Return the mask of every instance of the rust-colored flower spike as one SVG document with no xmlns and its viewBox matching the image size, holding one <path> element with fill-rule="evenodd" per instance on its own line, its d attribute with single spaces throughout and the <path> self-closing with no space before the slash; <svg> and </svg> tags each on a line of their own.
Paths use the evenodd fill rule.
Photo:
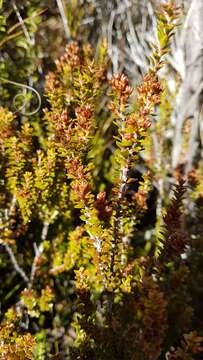
<svg viewBox="0 0 203 360">
<path fill-rule="evenodd" d="M 109 206 L 107 199 L 106 201 L 106 193 L 104 192 L 100 192 L 97 196 L 97 198 L 95 202 L 94 206 L 97 210 L 98 212 L 98 216 L 100 220 L 107 221 L 109 220 L 112 214 L 112 208 L 113 207 Z"/>
<path fill-rule="evenodd" d="M 121 103 L 125 103 L 128 99 L 128 98 L 131 94 L 133 90 L 129 85 L 129 81 L 127 77 L 123 74 L 115 74 L 109 82 L 111 86 L 113 91 L 118 94 L 119 100 L 120 98 Z"/>
<path fill-rule="evenodd" d="M 84 105 L 81 107 L 76 108 L 75 112 L 77 117 L 78 121 L 82 118 L 84 121 L 84 119 L 89 120 L 91 117 L 93 112 L 92 109 L 91 105 L 87 104 L 88 105 Z"/>
<path fill-rule="evenodd" d="M 160 97 L 163 90 L 163 88 L 156 73 L 154 71 L 150 71 L 147 75 L 145 75 L 143 82 L 137 89 L 138 93 L 138 102 L 143 105 L 147 105 L 147 101 L 150 104 L 154 105 L 158 105 L 160 102 Z"/>
<path fill-rule="evenodd" d="M 68 161 L 65 165 L 67 170 L 68 176 L 68 177 L 72 179 L 71 186 L 71 187 L 73 191 L 75 202 L 81 205 L 80 207 L 87 207 L 91 196 L 90 195 L 91 187 L 89 179 L 88 174 L 85 173 L 85 168 L 82 164 L 79 158 L 76 157 L 70 161 Z"/>
<path fill-rule="evenodd" d="M 67 148 L 68 144 L 69 140 L 70 142 L 71 135 L 72 125 L 69 118 L 68 117 L 67 110 L 63 110 L 61 113 L 61 114 L 56 113 L 52 113 L 50 116 L 50 118 L 54 126 L 55 131 L 54 138 L 55 142 L 61 146 L 63 148 Z"/>
<path fill-rule="evenodd" d="M 80 49 L 77 42 L 74 41 L 66 45 L 65 53 L 61 56 L 59 60 L 56 60 L 55 64 L 56 64 L 58 70 L 60 70 L 62 65 L 65 63 L 66 63 L 70 66 L 71 70 L 80 65 L 81 62 Z"/>
<path fill-rule="evenodd" d="M 78 107 L 75 109 L 76 119 L 78 126 L 84 129 L 87 129 L 89 134 L 90 127 L 91 125 L 91 122 L 88 120 L 91 120 L 93 114 L 93 110 L 91 105 L 89 104 L 88 104 Z"/>
</svg>

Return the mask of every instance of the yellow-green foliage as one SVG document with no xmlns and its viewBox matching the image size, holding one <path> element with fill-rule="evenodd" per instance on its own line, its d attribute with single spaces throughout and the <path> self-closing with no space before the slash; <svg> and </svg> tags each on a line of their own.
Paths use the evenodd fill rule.
<svg viewBox="0 0 203 360">
<path fill-rule="evenodd" d="M 82 45 L 74 41 L 67 44 L 64 54 L 56 61 L 54 70 L 47 74 L 45 87 L 46 103 L 42 113 L 36 114 L 32 120 L 25 115 L 14 114 L 5 107 L 0 107 L 0 145 L 1 149 L 0 216 L 0 244 L 3 256 L 0 264 L 5 281 L 1 292 L 3 309 L 0 330 L 0 359 L 31 359 L 42 360 L 48 358 L 100 360 L 130 360 L 191 359 L 202 351 L 202 320 L 198 319 L 199 303 L 197 290 L 192 287 L 195 271 L 200 282 L 203 276 L 199 265 L 202 259 L 201 226 L 201 216 L 197 209 L 202 209 L 201 168 L 190 173 L 188 187 L 180 168 L 172 175 L 173 183 L 172 196 L 168 195 L 169 190 L 165 157 L 170 158 L 170 148 L 164 133 L 170 126 L 167 118 L 172 111 L 173 95 L 159 76 L 159 72 L 165 65 L 165 58 L 170 48 L 170 41 L 179 20 L 179 10 L 171 1 L 162 5 L 157 15 L 157 43 L 152 44 L 151 64 L 138 87 L 132 87 L 126 74 L 117 73 L 109 78 L 108 69 L 107 47 L 105 41 L 100 43 L 96 51 L 88 44 Z M 69 7 L 74 10 L 77 2 L 71 1 L 68 7 L 71 34 L 76 34 L 82 10 L 78 14 L 75 24 Z M 183 207 L 189 203 L 197 214 L 198 229 L 189 231 L 192 218 Z M 152 138 L 155 134 L 159 152 L 152 148 Z M 155 220 L 151 221 L 154 203 L 156 203 Z M 155 111 L 160 115 L 156 123 L 153 118 Z"/>
<path fill-rule="evenodd" d="M 33 336 L 29 333 L 18 335 L 15 324 L 20 321 L 18 314 L 12 308 L 6 313 L 6 318 L 0 327 L 0 354 L 2 360 L 24 360 L 22 359 L 30 360 L 32 359 L 35 346 L 35 340 Z"/>
</svg>

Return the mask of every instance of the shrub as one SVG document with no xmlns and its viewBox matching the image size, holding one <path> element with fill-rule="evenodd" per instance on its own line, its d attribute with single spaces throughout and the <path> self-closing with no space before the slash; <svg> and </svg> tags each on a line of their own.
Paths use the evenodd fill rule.
<svg viewBox="0 0 203 360">
<path fill-rule="evenodd" d="M 170 111 L 164 92 L 164 82 L 158 74 L 165 65 L 164 57 L 169 51 L 169 43 L 179 19 L 179 10 L 172 2 L 163 5 L 157 15 L 158 23 L 157 43 L 152 44 L 151 64 L 141 83 L 136 89 L 131 86 L 126 75 L 118 73 L 108 79 L 108 61 L 106 43 L 102 42 L 95 53 L 89 44 L 79 46 L 77 42 L 69 42 L 64 53 L 56 62 L 55 71 L 47 73 L 45 90 L 48 103 L 40 119 L 36 117 L 37 124 L 30 125 L 25 113 L 23 119 L 4 107 L 0 107 L 1 185 L 1 244 L 2 250 L 1 270 L 5 279 L 1 291 L 3 315 L 0 330 L 1 359 L 46 359 L 48 354 L 63 359 L 144 359 L 194 359 L 202 353 L 202 334 L 199 296 L 202 292 L 201 283 L 202 276 L 201 261 L 201 208 L 202 202 L 201 179 L 201 168 L 191 171 L 187 180 L 179 167 L 173 175 L 173 195 L 161 199 L 161 207 L 156 214 L 154 223 L 150 218 L 151 200 L 155 193 L 154 180 L 164 179 L 161 166 L 157 167 L 150 158 L 150 140 L 153 135 L 154 115 L 156 111 Z M 163 151 L 162 135 L 168 123 L 160 122 L 156 130 Z M 191 217 L 186 210 L 188 203 L 193 206 L 197 228 L 191 226 Z M 145 229 L 145 218 L 148 222 Z"/>
</svg>

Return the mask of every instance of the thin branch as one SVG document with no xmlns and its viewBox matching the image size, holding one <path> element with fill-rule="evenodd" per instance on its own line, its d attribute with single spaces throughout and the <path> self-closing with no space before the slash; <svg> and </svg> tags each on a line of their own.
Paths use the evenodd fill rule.
<svg viewBox="0 0 203 360">
<path fill-rule="evenodd" d="M 14 254 L 11 247 L 6 243 L 3 243 L 3 245 L 5 248 L 10 257 L 12 263 L 14 268 L 19 275 L 21 276 L 23 280 L 27 283 L 29 282 L 29 280 L 27 276 L 21 267 L 20 267 Z"/>
<path fill-rule="evenodd" d="M 70 40 L 71 38 L 71 34 L 69 26 L 67 19 L 67 17 L 65 13 L 64 8 L 62 1 L 63 0 L 56 0 L 57 4 L 61 17 L 63 24 L 65 35 L 66 33 L 67 40 Z"/>
<path fill-rule="evenodd" d="M 14 268 L 18 274 L 22 277 L 22 278 L 27 284 L 29 281 L 29 280 L 26 274 L 22 268 L 20 267 L 11 247 L 10 248 L 9 244 L 0 239 L 0 243 L 4 246 L 9 256 Z M 13 196 L 9 209 L 5 209 L 4 214 L 5 212 L 5 218 L 6 224 L 8 224 L 10 218 L 15 207 L 16 203 L 16 198 Z M 9 225 L 5 225 L 7 226 Z"/>
<path fill-rule="evenodd" d="M 49 227 L 51 223 L 56 217 L 58 215 L 58 211 L 55 211 L 51 217 L 49 221 L 45 221 L 43 225 L 41 236 L 41 242 L 39 246 L 37 247 L 36 243 L 34 243 L 35 256 L 33 261 L 31 270 L 29 284 L 29 288 L 31 288 L 33 284 L 37 268 L 38 265 L 37 265 L 39 257 L 41 256 L 44 250 L 44 241 L 46 240 L 48 233 Z"/>
<path fill-rule="evenodd" d="M 14 10 L 19 21 L 19 22 L 21 25 L 23 31 L 28 43 L 31 45 L 33 45 L 33 42 L 28 31 L 27 27 L 26 27 L 23 19 L 16 5 L 15 1 L 12 2 Z"/>
</svg>

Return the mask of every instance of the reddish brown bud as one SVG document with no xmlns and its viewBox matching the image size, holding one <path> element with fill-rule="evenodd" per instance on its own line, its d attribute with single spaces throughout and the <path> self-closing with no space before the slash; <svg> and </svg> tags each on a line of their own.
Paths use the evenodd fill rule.
<svg viewBox="0 0 203 360">
<path fill-rule="evenodd" d="M 108 204 L 107 200 L 106 199 L 106 193 L 104 192 L 100 192 L 97 196 L 97 200 L 95 201 L 95 205 L 94 205 L 98 212 L 98 215 L 100 219 L 106 221 L 110 218 L 112 213 L 112 209 Z"/>
</svg>

